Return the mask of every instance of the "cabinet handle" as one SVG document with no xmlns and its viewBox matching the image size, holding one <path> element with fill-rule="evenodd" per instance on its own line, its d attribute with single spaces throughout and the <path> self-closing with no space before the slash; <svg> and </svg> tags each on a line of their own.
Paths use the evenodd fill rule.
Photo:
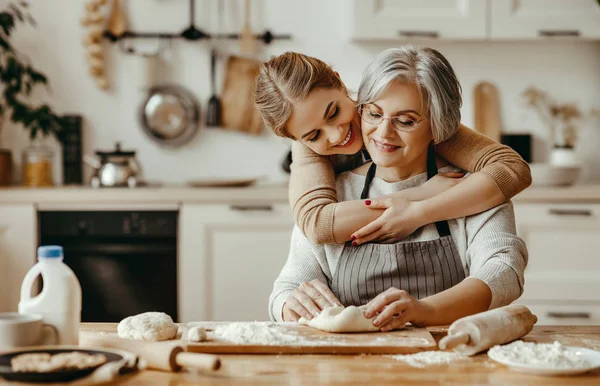
<svg viewBox="0 0 600 386">
<path fill-rule="evenodd" d="M 552 318 L 573 318 L 586 319 L 590 319 L 592 315 L 588 312 L 547 312 L 547 317 Z"/>
<path fill-rule="evenodd" d="M 567 216 L 592 216 L 592 211 L 588 209 L 559 209 L 553 208 L 555 209 L 549 209 L 548 213 L 552 215 Z"/>
<path fill-rule="evenodd" d="M 424 38 L 438 38 L 440 34 L 436 31 L 417 31 L 405 30 L 401 30 L 397 32 L 399 36 L 407 37 Z"/>
<path fill-rule="evenodd" d="M 580 31 L 578 30 L 539 30 L 538 32 L 539 36 L 544 37 L 576 37 L 580 36 Z"/>
<path fill-rule="evenodd" d="M 273 211 L 273 206 L 271 205 L 230 205 L 230 209 L 236 211 Z"/>
</svg>

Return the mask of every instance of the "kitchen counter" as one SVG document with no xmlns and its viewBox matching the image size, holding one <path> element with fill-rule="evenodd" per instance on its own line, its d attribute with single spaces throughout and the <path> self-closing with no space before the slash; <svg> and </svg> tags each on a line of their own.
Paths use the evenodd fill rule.
<svg viewBox="0 0 600 386">
<path fill-rule="evenodd" d="M 44 188 L 32 188 L 16 187 L 0 188 L 0 204 L 7 203 L 17 204 L 21 203 L 54 204 L 122 203 L 149 204 L 196 203 L 226 203 L 279 202 L 286 203 L 288 199 L 287 182 L 278 184 L 259 184 L 247 187 L 203 188 L 197 188 L 184 185 L 167 185 L 156 187 L 119 188 L 101 188 L 97 189 L 87 186 L 71 186 Z"/>
<path fill-rule="evenodd" d="M 119 188 L 108 188 L 94 189 L 90 187 L 74 186 L 46 188 L 32 188 L 16 187 L 0 188 L 0 204 L 8 203 L 21 204 L 28 203 L 43 204 L 132 203 L 144 203 L 148 204 L 159 203 L 242 203 L 263 202 L 286 203 L 288 199 L 287 182 L 277 184 L 260 184 L 248 187 L 216 188 L 196 188 L 183 185 L 167 185 L 159 187 Z M 540 203 L 545 202 L 559 203 L 580 202 L 600 202 L 600 185 L 578 185 L 569 187 L 530 187 L 515 197 L 513 201 L 517 203 L 526 202 Z"/>
<path fill-rule="evenodd" d="M 118 385 L 249 385 L 332 385 L 347 384 L 351 385 L 366 384 L 389 385 L 408 384 L 431 385 L 449 384 L 456 385 L 600 385 L 600 369 L 583 375 L 568 377 L 543 377 L 516 373 L 481 354 L 465 360 L 452 362 L 448 365 L 438 365 L 425 368 L 415 368 L 388 356 L 296 355 L 221 355 L 223 366 L 218 372 L 211 374 L 170 373 L 146 370 L 124 378 Z M 550 343 L 556 340 L 566 345 L 600 349 L 600 326 L 536 326 L 525 340 L 543 343 Z M 116 324 L 82 324 L 82 330 L 99 334 L 116 331 Z M 437 342 L 446 334 L 446 329 L 437 327 L 430 329 Z"/>
</svg>

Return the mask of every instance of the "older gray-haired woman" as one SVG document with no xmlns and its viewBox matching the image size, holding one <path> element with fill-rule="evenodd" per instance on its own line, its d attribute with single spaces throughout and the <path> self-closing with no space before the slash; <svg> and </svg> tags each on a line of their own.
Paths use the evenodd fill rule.
<svg viewBox="0 0 600 386">
<path fill-rule="evenodd" d="M 378 314 L 373 323 L 385 332 L 409 322 L 418 325 L 448 324 L 461 317 L 511 303 L 521 295 L 524 281 L 523 274 L 527 261 L 527 250 L 522 240 L 516 236 L 512 204 L 509 202 L 474 216 L 439 222 L 422 227 L 401 242 L 393 244 L 337 244 L 315 245 L 296 227 L 293 232 L 288 260 L 276 281 L 270 300 L 271 317 L 275 320 L 293 321 L 302 316 L 310 319 L 322 309 L 335 304 L 364 306 L 367 318 Z M 458 170 L 436 157 L 432 144 L 452 135 L 457 126 L 461 101 L 460 86 L 451 66 L 438 51 L 428 48 L 403 47 L 384 51 L 366 69 L 358 94 L 362 127 L 362 138 L 373 162 L 337 176 L 336 184 L 338 200 L 367 199 L 422 185 L 439 172 Z"/>
</svg>

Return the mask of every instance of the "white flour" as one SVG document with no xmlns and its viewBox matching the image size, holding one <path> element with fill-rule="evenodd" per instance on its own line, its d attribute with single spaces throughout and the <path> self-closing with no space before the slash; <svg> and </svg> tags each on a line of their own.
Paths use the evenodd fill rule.
<svg viewBox="0 0 600 386">
<path fill-rule="evenodd" d="M 239 323 L 239 322 L 216 327 L 214 334 L 220 338 L 238 344 L 276 345 L 294 343 L 299 343 L 300 338 L 295 332 L 286 331 L 280 327 L 277 323 L 265 322 Z"/>
<path fill-rule="evenodd" d="M 425 351 L 420 353 L 405 355 L 398 355 L 392 356 L 392 358 L 400 361 L 404 362 L 410 366 L 414 367 L 418 367 L 422 368 L 427 366 L 434 365 L 448 364 L 455 361 L 460 360 L 465 360 L 466 358 L 456 353 L 451 352 L 435 351 Z"/>
<path fill-rule="evenodd" d="M 531 342 L 516 341 L 510 344 L 502 346 L 493 346 L 488 353 L 497 358 L 526 365 L 531 365 L 556 369 L 568 369 L 584 367 L 588 366 L 587 361 L 583 358 L 574 350 L 569 350 L 556 341 L 552 344 L 538 344 Z"/>
</svg>

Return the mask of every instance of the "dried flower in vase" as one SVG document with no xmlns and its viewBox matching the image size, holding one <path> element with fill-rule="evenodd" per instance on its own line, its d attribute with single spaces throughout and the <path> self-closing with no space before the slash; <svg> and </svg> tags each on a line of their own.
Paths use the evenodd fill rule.
<svg viewBox="0 0 600 386">
<path fill-rule="evenodd" d="M 549 129 L 555 147 L 564 147 L 573 148 L 576 142 L 578 135 L 576 121 L 582 118 L 582 114 L 578 107 L 572 103 L 559 104 L 552 100 L 547 93 L 532 86 L 523 91 L 523 95 L 526 105 L 534 108 L 538 113 L 543 121 Z"/>
</svg>

